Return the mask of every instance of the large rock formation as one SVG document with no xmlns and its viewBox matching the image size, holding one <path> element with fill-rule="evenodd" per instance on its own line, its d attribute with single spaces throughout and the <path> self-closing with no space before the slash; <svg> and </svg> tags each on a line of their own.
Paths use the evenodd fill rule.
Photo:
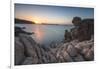
<svg viewBox="0 0 100 69">
<path fill-rule="evenodd" d="M 94 35 L 94 20 L 92 19 L 84 19 L 83 21 L 82 19 L 80 26 L 79 24 L 78 33 L 78 39 L 79 41 L 90 40 L 92 35 Z"/>
<path fill-rule="evenodd" d="M 92 35 L 94 35 L 94 19 L 83 19 L 82 21 L 80 17 L 74 17 L 72 21 L 72 23 L 73 23 L 75 27 L 71 29 L 71 32 L 70 32 L 72 40 L 78 39 L 79 41 L 90 40 Z M 69 36 L 69 34 L 67 33 L 64 34 Z M 65 37 L 65 39 L 70 39 L 67 37 Z"/>
<path fill-rule="evenodd" d="M 67 62 L 72 62 L 83 61 L 87 60 L 85 61 L 90 61 L 94 59 L 94 48 L 93 39 L 86 41 L 79 42 L 78 40 L 74 40 L 70 42 L 62 43 L 57 45 L 56 47 L 52 48 L 49 47 L 48 50 L 49 48 L 48 52 L 46 49 L 45 51 L 45 47 L 41 46 L 34 41 L 29 35 L 24 34 L 20 34 L 20 36 L 19 37 L 15 37 L 15 65 L 22 65 L 35 64 L 48 63 L 52 63 Z"/>
<path fill-rule="evenodd" d="M 17 37 L 15 37 L 15 65 L 21 65 L 25 64 L 23 65 L 29 64 L 33 64 L 48 63 L 52 63 L 57 62 L 56 57 L 55 59 L 56 55 L 55 57 L 53 53 L 50 49 L 49 51 L 45 50 L 46 48 L 42 46 L 41 46 L 34 41 L 29 35 L 25 34 L 21 34 Z"/>
</svg>

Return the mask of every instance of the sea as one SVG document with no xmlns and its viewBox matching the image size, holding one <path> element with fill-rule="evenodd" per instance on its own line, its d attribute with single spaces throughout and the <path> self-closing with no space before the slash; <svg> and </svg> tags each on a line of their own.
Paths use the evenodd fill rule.
<svg viewBox="0 0 100 69">
<path fill-rule="evenodd" d="M 50 45 L 52 43 L 59 43 L 63 41 L 64 39 L 65 30 L 71 31 L 69 30 L 75 26 L 71 25 L 49 25 L 35 24 L 16 24 L 14 25 L 20 27 L 24 27 L 26 28 L 22 30 L 29 32 L 34 32 L 34 34 L 30 35 L 37 43 L 44 45 Z"/>
</svg>

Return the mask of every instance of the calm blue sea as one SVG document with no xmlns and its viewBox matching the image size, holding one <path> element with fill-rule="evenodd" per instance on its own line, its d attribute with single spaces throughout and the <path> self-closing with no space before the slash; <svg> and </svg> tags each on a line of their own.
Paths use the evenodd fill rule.
<svg viewBox="0 0 100 69">
<path fill-rule="evenodd" d="M 32 32 L 36 33 L 30 36 L 37 42 L 37 43 L 45 45 L 50 44 L 53 42 L 59 43 L 60 42 L 64 40 L 64 34 L 66 29 L 69 31 L 71 31 L 69 30 L 75 26 L 68 25 L 70 26 L 66 25 L 68 26 L 64 25 L 66 26 L 62 25 L 43 25 L 29 24 L 15 24 L 15 26 L 24 27 L 26 27 L 26 29 L 23 29 L 28 32 Z"/>
</svg>

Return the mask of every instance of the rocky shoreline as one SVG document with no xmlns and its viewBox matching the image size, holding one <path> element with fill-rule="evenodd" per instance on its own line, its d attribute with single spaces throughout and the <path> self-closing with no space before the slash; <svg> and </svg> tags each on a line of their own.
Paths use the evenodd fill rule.
<svg viewBox="0 0 100 69">
<path fill-rule="evenodd" d="M 75 26 L 76 27 L 72 29 L 71 32 L 66 31 L 65 34 L 65 38 L 64 42 L 58 43 L 60 44 L 55 44 L 54 47 L 50 46 L 47 46 L 45 47 L 38 44 L 27 34 L 25 33 L 27 32 L 18 34 L 18 36 L 15 36 L 15 65 L 24 65 L 37 64 L 54 63 L 71 62 L 88 61 L 93 61 L 94 59 L 94 36 L 93 38 L 94 34 L 94 23 L 92 19 L 87 19 L 81 20 L 81 18 L 77 17 L 75 18 L 73 18 L 73 23 Z"/>
</svg>

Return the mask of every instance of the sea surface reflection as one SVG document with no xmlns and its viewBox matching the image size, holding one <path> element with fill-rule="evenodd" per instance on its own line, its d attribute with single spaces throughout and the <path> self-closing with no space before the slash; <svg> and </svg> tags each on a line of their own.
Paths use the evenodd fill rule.
<svg viewBox="0 0 100 69">
<path fill-rule="evenodd" d="M 66 28 L 69 32 L 72 27 L 73 29 L 73 26 L 69 26 L 59 25 L 42 25 L 28 24 L 15 24 L 15 26 L 24 27 L 26 27 L 25 31 L 32 32 L 36 33 L 30 36 L 37 42 L 37 43 L 45 45 L 52 44 L 50 43 L 54 42 L 58 43 L 64 40 L 64 35 Z"/>
</svg>

